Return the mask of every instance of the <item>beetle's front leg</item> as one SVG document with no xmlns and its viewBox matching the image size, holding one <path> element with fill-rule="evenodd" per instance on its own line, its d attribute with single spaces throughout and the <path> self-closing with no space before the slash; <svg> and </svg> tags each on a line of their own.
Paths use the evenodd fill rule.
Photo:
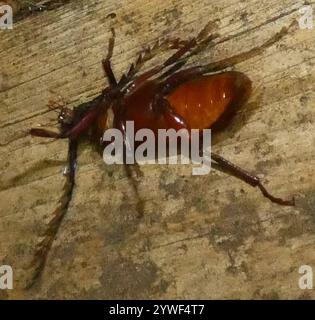
<svg viewBox="0 0 315 320">
<path fill-rule="evenodd" d="M 90 102 L 82 104 L 73 110 L 71 117 L 73 124 L 64 123 L 61 127 L 61 131 L 58 133 L 50 130 L 39 128 L 32 128 L 29 133 L 34 136 L 60 139 L 64 138 L 68 138 L 74 140 L 78 138 L 81 135 L 90 127 L 97 117 L 103 105 L 103 99 L 102 94 Z M 62 113 L 60 114 L 66 116 L 66 114 Z M 69 109 L 64 109 L 65 110 L 71 110 Z"/>
</svg>

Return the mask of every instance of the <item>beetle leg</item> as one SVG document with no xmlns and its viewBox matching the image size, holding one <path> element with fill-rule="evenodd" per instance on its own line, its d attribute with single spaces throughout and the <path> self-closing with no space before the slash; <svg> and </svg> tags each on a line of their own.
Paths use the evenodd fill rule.
<svg viewBox="0 0 315 320">
<path fill-rule="evenodd" d="M 137 59 L 135 63 L 132 63 L 127 73 L 122 76 L 118 84 L 121 88 L 128 84 L 140 70 L 144 64 L 150 60 L 159 53 L 171 49 L 181 49 L 187 46 L 190 40 L 184 41 L 186 40 L 174 39 L 168 39 L 162 42 L 161 43 L 157 41 L 153 46 L 154 47 L 149 47 L 140 52 Z"/>
<path fill-rule="evenodd" d="M 178 72 L 174 74 L 171 74 L 177 70 L 185 63 L 185 59 L 178 61 L 176 65 L 160 77 L 160 79 L 164 78 L 170 75 L 170 77 L 165 80 L 166 86 L 164 90 L 164 94 L 170 91 L 178 85 L 195 77 L 205 74 L 222 70 L 261 54 L 264 50 L 271 46 L 278 41 L 287 34 L 289 30 L 296 22 L 294 21 L 289 27 L 285 27 L 281 29 L 281 31 L 277 33 L 263 44 L 248 51 L 225 59 L 202 66 L 192 67 Z"/>
<path fill-rule="evenodd" d="M 176 73 L 172 74 L 168 72 L 161 76 L 161 77 L 170 75 L 164 82 L 163 94 L 167 94 L 179 85 L 194 78 L 208 73 L 217 72 L 233 65 L 241 62 L 251 58 L 261 53 L 266 49 L 278 41 L 284 36 L 288 33 L 289 28 L 295 24 L 295 20 L 289 27 L 285 27 L 262 45 L 254 48 L 246 52 L 224 59 L 216 62 L 210 63 L 206 65 L 193 67 L 182 70 Z M 179 67 L 182 61 L 181 59 L 178 63 Z M 174 70 L 171 71 L 176 70 L 176 64 Z"/>
<path fill-rule="evenodd" d="M 296 20 L 294 20 L 288 27 L 284 27 L 277 33 L 263 44 L 257 47 L 255 47 L 250 50 L 225 59 L 210 63 L 205 65 L 192 68 L 196 70 L 200 74 L 215 72 L 222 70 L 235 65 L 242 62 L 259 55 L 265 50 L 277 42 L 286 35 L 287 35 L 289 31 L 292 27 L 296 25 Z"/>
<path fill-rule="evenodd" d="M 283 200 L 285 199 L 275 197 L 267 191 L 258 177 L 252 174 L 230 162 L 219 155 L 215 154 L 216 153 L 211 153 L 211 157 L 215 162 L 218 166 L 220 168 L 230 173 L 250 185 L 254 187 L 258 187 L 261 191 L 264 196 L 273 202 L 281 205 L 290 206 L 295 206 L 295 199 L 293 198 L 289 200 Z"/>
<path fill-rule="evenodd" d="M 109 40 L 108 50 L 107 57 L 104 59 L 102 61 L 103 68 L 105 73 L 107 77 L 111 87 L 113 87 L 117 85 L 117 82 L 111 66 L 111 58 L 112 58 L 115 41 L 115 32 L 113 28 L 111 29 L 112 35 L 112 36 Z"/>
<path fill-rule="evenodd" d="M 133 174 L 133 170 L 131 169 L 135 169 L 136 175 L 139 176 L 140 172 L 139 164 L 136 163 L 134 164 L 133 165 L 124 163 L 124 168 L 127 176 L 130 182 L 133 189 L 134 193 L 136 196 L 136 208 L 140 219 L 144 214 L 144 202 L 141 198 L 138 188 L 138 182 L 134 176 Z"/>
<path fill-rule="evenodd" d="M 215 25 L 213 22 L 210 22 L 200 31 L 196 38 L 194 38 L 189 42 L 187 42 L 186 46 L 185 46 L 179 50 L 173 55 L 163 63 L 162 68 L 164 68 L 178 62 L 179 64 L 187 62 L 188 58 L 192 57 L 191 56 L 196 54 L 202 50 L 213 40 L 219 36 L 219 34 L 215 33 L 212 32 Z M 188 53 L 184 58 L 179 61 L 179 59 L 186 53 Z"/>
<path fill-rule="evenodd" d="M 144 73 L 139 76 L 133 81 L 130 83 L 125 91 L 130 90 L 136 91 L 138 87 L 142 85 L 145 81 L 157 74 L 165 68 L 173 64 L 183 55 L 189 51 L 194 47 L 196 46 L 196 43 L 194 39 L 190 41 L 185 45 L 185 46 L 181 48 L 161 65 L 156 66 Z M 126 81 L 127 84 L 130 81 Z"/>
<path fill-rule="evenodd" d="M 62 126 L 59 133 L 45 129 L 39 128 L 32 128 L 29 133 L 34 136 L 52 138 L 60 139 L 67 138 L 74 140 L 76 139 L 88 129 L 96 118 L 99 113 L 100 109 L 102 106 L 102 102 L 103 97 L 100 95 L 92 100 L 91 102 L 85 103 L 80 105 L 74 109 L 74 114 L 73 118 L 74 120 L 74 124 L 70 126 Z"/>
<path fill-rule="evenodd" d="M 212 41 L 220 35 L 217 33 L 212 33 L 216 23 L 211 22 L 204 27 L 193 41 L 195 42 L 195 45 L 188 50 L 188 54 L 184 58 L 180 59 L 185 53 L 180 52 L 180 50 L 168 59 L 161 67 L 164 68 L 173 64 L 175 64 L 171 68 L 161 75 L 158 79 L 164 79 L 172 74 L 178 70 L 184 65 L 185 65 L 188 60 L 191 56 L 195 55 L 202 51 Z"/>
<path fill-rule="evenodd" d="M 218 34 L 213 34 L 214 23 L 212 22 L 206 25 L 200 32 L 197 37 L 190 40 L 182 40 L 178 39 L 172 40 L 168 39 L 160 44 L 156 44 L 152 49 L 148 48 L 144 52 L 140 54 L 136 63 L 132 64 L 127 74 L 122 77 L 118 85 L 122 87 L 132 80 L 144 63 L 148 61 L 154 57 L 154 55 L 164 50 L 171 49 L 177 49 L 177 51 L 162 64 L 149 70 L 137 78 L 137 80 L 132 83 L 131 86 L 135 86 L 139 84 L 153 76 L 161 71 L 165 68 L 174 64 L 182 57 L 187 53 L 188 53 L 185 58 L 181 60 L 180 64 L 176 66 L 176 70 L 180 68 L 184 64 L 187 62 L 188 58 L 200 51 L 212 40 L 218 36 Z"/>
<path fill-rule="evenodd" d="M 191 54 L 189 54 L 183 59 L 180 62 L 176 63 L 180 58 L 188 52 L 190 51 L 196 53 L 197 53 L 197 49 L 201 48 L 204 46 L 202 45 L 198 46 L 198 44 L 195 39 L 190 40 L 192 41 L 187 42 L 187 44 L 183 47 L 179 49 L 176 53 L 169 58 L 161 65 L 155 67 L 151 69 L 139 76 L 136 80 L 131 83 L 129 87 L 132 87 L 132 90 L 137 90 L 137 87 L 141 85 L 142 83 L 160 72 L 167 67 L 174 65 L 174 66 L 160 77 L 161 78 L 166 76 L 171 73 L 172 73 L 182 67 L 187 61 Z M 213 39 L 214 38 L 210 37 L 208 39 L 209 41 Z M 196 50 L 192 51 L 193 48 L 196 48 Z"/>
<path fill-rule="evenodd" d="M 28 288 L 32 287 L 40 276 L 45 266 L 48 254 L 51 248 L 53 242 L 57 234 L 63 218 L 67 211 L 70 202 L 72 198 L 73 191 L 75 183 L 75 176 L 77 153 L 77 148 L 78 144 L 77 140 L 69 140 L 68 155 L 69 169 L 64 187 L 62 196 L 59 201 L 60 203 L 53 213 L 53 218 L 49 223 L 48 228 L 45 233 L 44 238 L 40 243 L 36 249 L 32 266 L 33 268 L 35 265 L 35 270 L 31 280 L 29 284 L 28 283 Z"/>
<path fill-rule="evenodd" d="M 133 189 L 134 193 L 136 196 L 136 202 L 137 200 L 136 206 L 139 217 L 140 219 L 144 214 L 144 202 L 141 198 L 138 188 L 138 183 L 133 174 L 132 169 L 134 167 L 137 177 L 141 175 L 141 171 L 138 163 L 131 164 L 127 164 L 126 161 L 127 144 L 126 141 L 126 132 L 124 123 L 122 121 L 118 121 L 120 122 L 116 123 L 116 127 L 123 133 L 124 139 L 124 154 L 125 154 L 123 158 L 124 160 L 124 167 L 126 174 L 126 175 L 130 182 Z"/>
</svg>

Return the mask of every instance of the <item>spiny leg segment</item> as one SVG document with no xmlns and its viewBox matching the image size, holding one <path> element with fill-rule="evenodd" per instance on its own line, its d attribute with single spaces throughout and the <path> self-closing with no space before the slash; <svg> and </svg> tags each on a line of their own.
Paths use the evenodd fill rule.
<svg viewBox="0 0 315 320">
<path fill-rule="evenodd" d="M 178 72 L 168 77 L 163 83 L 162 90 L 162 94 L 166 95 L 180 84 L 190 80 L 201 75 L 222 70 L 228 67 L 254 57 L 262 53 L 266 49 L 278 41 L 288 33 L 289 29 L 296 25 L 296 20 L 287 27 L 285 27 L 279 32 L 260 46 L 243 53 L 212 63 L 206 65 L 189 68 Z M 220 168 L 227 171 L 247 183 L 254 187 L 258 187 L 266 198 L 275 203 L 288 206 L 294 206 L 295 202 L 294 198 L 287 200 L 275 197 L 268 192 L 258 177 L 251 174 L 245 170 L 237 166 L 220 156 L 214 153 L 211 153 L 212 160 L 214 160 L 216 165 Z M 182 62 L 178 61 L 178 65 Z M 182 59 L 185 61 L 186 58 Z"/>
<path fill-rule="evenodd" d="M 178 74 L 185 75 L 185 81 L 189 80 L 188 79 L 209 73 L 214 73 L 225 69 L 252 58 L 261 54 L 265 50 L 273 45 L 286 35 L 287 35 L 290 29 L 297 25 L 297 22 L 294 20 L 288 27 L 284 27 L 276 34 L 261 45 L 253 48 L 248 51 L 214 62 L 204 65 L 189 68 L 178 72 L 172 75 L 167 81 L 172 82 L 172 80 L 178 78 Z M 182 59 L 177 62 L 181 63 Z M 185 57 L 183 60 L 185 61 Z M 178 84 L 176 83 L 174 86 Z"/>
<path fill-rule="evenodd" d="M 151 48 L 145 50 L 139 54 L 137 62 L 131 65 L 129 71 L 123 75 L 118 84 L 118 87 L 122 88 L 129 83 L 128 87 L 135 87 L 160 72 L 167 67 L 174 65 L 181 57 L 185 56 L 185 58 L 181 61 L 180 66 L 173 66 L 177 69 L 187 62 L 189 57 L 196 54 L 202 50 L 207 44 L 219 35 L 212 33 L 214 26 L 212 22 L 206 25 L 195 38 L 190 40 L 172 39 L 168 39 L 160 43 L 158 42 Z M 143 65 L 157 54 L 168 49 L 177 49 L 177 51 L 162 64 L 149 70 L 142 74 L 134 81 L 134 78 L 140 70 Z"/>
<path fill-rule="evenodd" d="M 32 263 L 32 267 L 34 268 L 34 272 L 28 284 L 27 288 L 31 288 L 35 283 L 40 276 L 45 266 L 48 254 L 58 231 L 62 221 L 67 211 L 69 204 L 71 200 L 75 183 L 75 178 L 76 164 L 77 154 L 78 140 L 70 140 L 68 148 L 68 162 L 69 164 L 68 171 L 66 175 L 66 181 L 63 188 L 63 193 L 60 199 L 59 204 L 52 214 L 53 216 L 52 220 L 49 223 L 43 239 L 37 247 L 34 256 Z"/>
</svg>

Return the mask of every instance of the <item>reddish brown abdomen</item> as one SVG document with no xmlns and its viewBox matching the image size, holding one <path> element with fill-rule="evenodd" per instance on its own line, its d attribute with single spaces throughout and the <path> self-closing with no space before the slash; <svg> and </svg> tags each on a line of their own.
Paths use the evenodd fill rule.
<svg viewBox="0 0 315 320">
<path fill-rule="evenodd" d="M 187 82 L 177 87 L 167 98 L 172 107 L 186 122 L 189 128 L 200 129 L 210 128 L 220 120 L 225 115 L 234 112 L 235 108 L 246 102 L 251 92 L 251 81 L 247 76 L 239 72 L 226 72 L 214 75 L 202 76 Z"/>
</svg>

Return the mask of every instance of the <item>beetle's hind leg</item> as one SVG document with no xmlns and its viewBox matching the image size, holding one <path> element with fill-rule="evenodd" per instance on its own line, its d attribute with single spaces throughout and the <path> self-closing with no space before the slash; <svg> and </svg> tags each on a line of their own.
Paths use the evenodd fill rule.
<svg viewBox="0 0 315 320">
<path fill-rule="evenodd" d="M 137 59 L 135 63 L 132 63 L 129 69 L 126 74 L 123 74 L 118 84 L 122 88 L 130 82 L 131 82 L 141 69 L 145 63 L 152 59 L 158 54 L 164 51 L 171 49 L 176 49 L 179 51 L 186 51 L 191 44 L 189 40 L 173 39 L 168 39 L 162 42 L 156 42 L 153 47 L 149 47 L 140 52 Z M 153 68 L 148 71 L 143 75 L 141 75 L 141 78 L 146 79 L 157 72 L 159 72 L 160 66 Z"/>
<path fill-rule="evenodd" d="M 220 156 L 214 153 L 211 153 L 211 158 L 216 162 L 214 163 L 218 168 L 228 172 L 250 185 L 254 187 L 258 187 L 261 191 L 263 195 L 271 201 L 280 205 L 289 206 L 295 206 L 295 199 L 286 200 L 281 198 L 275 197 L 267 191 L 258 177 L 237 166 Z"/>
<path fill-rule="evenodd" d="M 295 25 L 297 21 L 295 21 L 288 27 L 284 27 L 277 33 L 263 44 L 250 50 L 222 60 L 204 65 L 187 68 L 174 73 L 172 72 L 176 71 L 176 65 L 160 77 L 159 79 L 164 81 L 163 94 L 168 94 L 173 89 L 180 84 L 202 75 L 209 73 L 214 73 L 223 70 L 236 64 L 244 61 L 254 57 L 262 53 L 266 49 L 271 46 L 278 41 L 288 33 L 289 29 Z M 183 60 L 179 60 L 177 63 L 179 66 Z"/>
<path fill-rule="evenodd" d="M 69 164 L 68 171 L 66 177 L 66 181 L 63 189 L 63 193 L 60 199 L 58 206 L 53 213 L 53 217 L 48 226 L 43 239 L 37 247 L 31 267 L 35 268 L 33 275 L 28 284 L 28 288 L 32 287 L 40 276 L 45 266 L 48 254 L 55 239 L 63 218 L 67 212 L 69 204 L 72 198 L 73 191 L 75 183 L 76 160 L 77 158 L 77 148 L 78 144 L 77 140 L 69 140 L 68 156 L 68 160 Z"/>
<path fill-rule="evenodd" d="M 253 48 L 248 51 L 214 62 L 207 64 L 203 66 L 199 66 L 195 67 L 196 71 L 199 71 L 200 74 L 215 72 L 231 67 L 237 64 L 247 60 L 259 55 L 265 50 L 273 45 L 281 39 L 288 34 L 289 30 L 293 27 L 297 25 L 296 19 L 287 27 L 283 27 L 279 32 L 274 35 L 264 43 L 262 45 Z"/>
<path fill-rule="evenodd" d="M 160 43 L 158 41 L 152 48 L 148 48 L 139 54 L 136 63 L 132 64 L 128 72 L 122 76 L 118 84 L 118 85 L 122 87 L 132 81 L 135 76 L 140 70 L 144 63 L 152 59 L 156 55 L 161 52 L 171 49 L 178 50 L 166 60 L 163 64 L 153 68 L 144 73 L 135 81 L 130 86 L 134 86 L 146 80 L 155 75 L 167 67 L 171 66 L 176 63 L 180 58 L 185 57 L 180 62 L 174 66 L 175 71 L 187 62 L 188 58 L 202 50 L 209 43 L 219 35 L 212 32 L 213 31 L 215 24 L 211 21 L 202 29 L 196 37 L 188 40 L 174 39 L 168 39 Z"/>
</svg>

